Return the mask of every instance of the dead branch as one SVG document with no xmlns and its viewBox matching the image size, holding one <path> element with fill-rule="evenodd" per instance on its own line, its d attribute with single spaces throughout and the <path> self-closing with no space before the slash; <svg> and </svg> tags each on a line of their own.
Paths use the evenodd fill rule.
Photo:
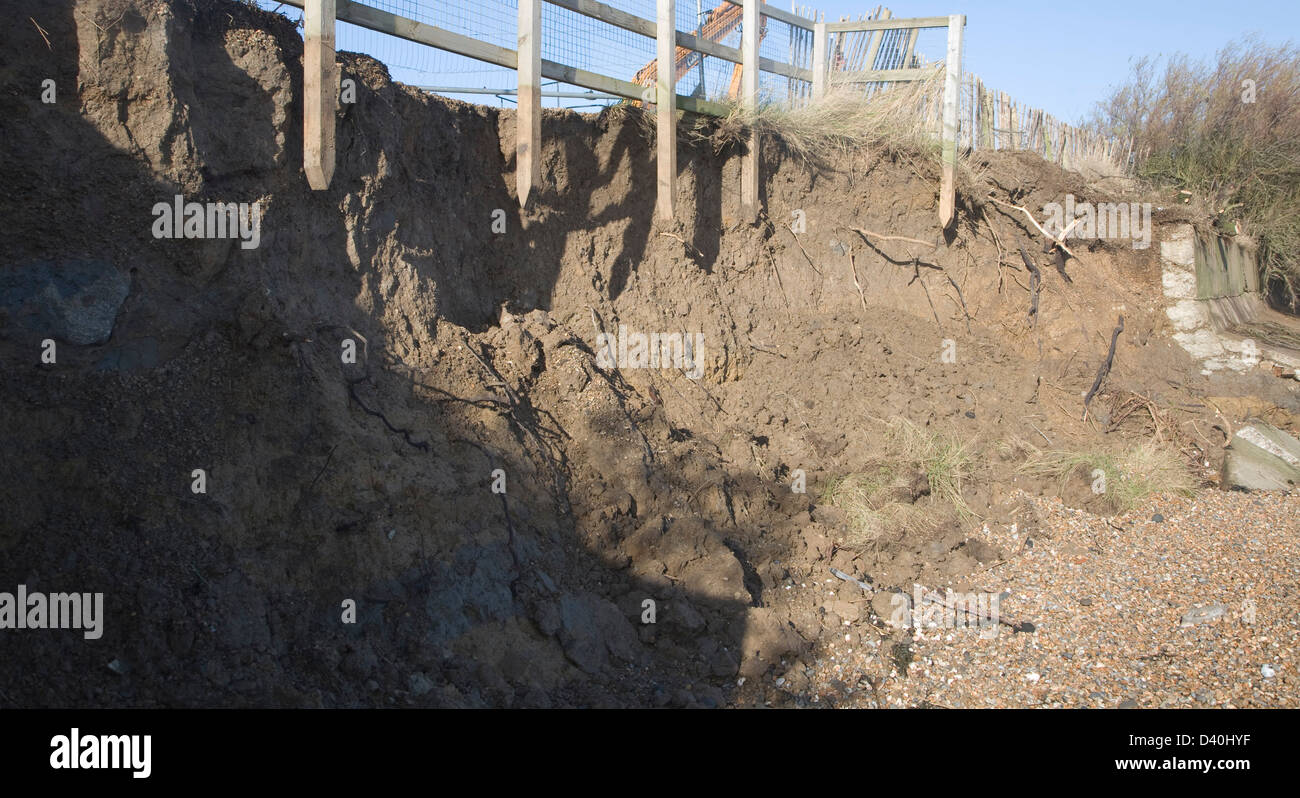
<svg viewBox="0 0 1300 798">
<path fill-rule="evenodd" d="M 1111 337 L 1107 358 L 1099 369 L 1095 381 L 1084 399 L 1084 420 L 1087 420 L 1088 405 L 1099 389 L 1104 379 L 1110 372 L 1115 354 L 1118 337 L 1124 329 L 1124 319 L 1121 314 Z"/>
<path fill-rule="evenodd" d="M 1035 326 L 1038 312 L 1041 283 L 1041 272 L 1022 245 L 1019 250 L 1024 263 L 1031 274 L 1031 285 L 1030 289 L 1031 299 L 1031 305 L 1028 316 L 1031 322 L 1031 326 Z"/>
<path fill-rule="evenodd" d="M 1022 212 L 1029 220 L 1034 227 L 1068 254 L 1072 257 L 1078 259 L 1076 255 L 1058 238 L 1050 234 L 1037 222 L 1032 213 L 1022 206 L 1012 204 L 998 199 L 991 195 L 987 198 L 994 202 Z"/>
<path fill-rule="evenodd" d="M 1072 280 L 1065 270 L 1065 254 L 1061 250 L 1057 249 L 1055 251 L 1055 267 L 1057 271 L 1066 283 L 1072 283 Z"/>
</svg>

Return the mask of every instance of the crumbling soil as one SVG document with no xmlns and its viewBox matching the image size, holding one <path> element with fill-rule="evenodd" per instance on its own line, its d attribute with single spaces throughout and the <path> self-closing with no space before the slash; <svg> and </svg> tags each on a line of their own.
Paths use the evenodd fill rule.
<svg viewBox="0 0 1300 798">
<path fill-rule="evenodd" d="M 328 191 L 311 192 L 302 173 L 302 39 L 285 18 L 226 0 L 19 0 L 15 22 L 0 35 L 4 269 L 35 261 L 108 260 L 131 285 L 106 343 L 58 343 L 56 364 L 41 362 L 41 335 L 8 318 L 0 324 L 4 457 L 0 465 L 0 588 L 105 593 L 104 637 L 90 642 L 74 631 L 3 630 L 0 706 L 744 706 L 773 700 L 752 682 L 844 635 L 835 607 L 786 586 L 826 580 L 829 567 L 888 586 L 958 584 L 1002 552 L 980 536 L 982 523 L 1035 525 L 1028 495 L 1057 494 L 1057 482 L 1028 480 L 998 445 L 1018 437 L 1049 448 L 1144 440 L 1154 431 L 1137 417 L 1113 426 L 1107 408 L 1137 393 L 1159 408 L 1210 486 L 1228 431 L 1204 397 L 1246 397 L 1284 414 L 1300 412 L 1295 394 L 1270 377 L 1206 376 L 1167 335 L 1156 243 L 1148 251 L 1100 241 L 1056 272 L 1024 216 L 986 197 L 1035 209 L 1065 196 L 1109 200 L 1106 190 L 1026 153 L 997 154 L 965 165 L 955 230 L 937 234 L 937 166 L 921 155 L 879 148 L 812 165 L 789 157 L 774 139 L 761 152 L 764 218 L 750 226 L 739 215 L 739 149 L 681 135 L 678 223 L 655 222 L 653 144 L 634 110 L 544 112 L 542 185 L 522 211 L 514 194 L 514 113 L 437 98 L 392 82 L 382 64 L 351 53 L 338 58 L 358 97 L 338 112 L 337 170 Z M 854 549 L 843 512 L 819 500 L 826 483 L 873 460 L 892 416 L 971 441 L 981 466 L 963 490 L 975 518 Z M 150 208 L 179 194 L 188 200 L 263 203 L 260 247 L 245 250 L 232 240 L 154 239 Z M 702 333 L 701 379 L 677 369 L 614 368 L 598 359 L 598 332 Z M 1085 422 L 1082 406 L 1121 313 L 1126 322 L 1109 379 Z M 1037 258 L 1045 282 L 1034 321 L 1020 245 Z M 1064 499 L 1087 510 L 1095 495 L 1075 484 Z M 867 237 L 854 229 L 935 242 L 935 246 Z M 43 79 L 56 80 L 58 102 L 40 102 Z M 194 469 L 206 471 L 206 493 L 192 492 Z M 343 622 L 345 601 L 356 601 L 356 623 Z M 356 363 L 341 360 L 346 340 L 356 344 Z"/>
</svg>

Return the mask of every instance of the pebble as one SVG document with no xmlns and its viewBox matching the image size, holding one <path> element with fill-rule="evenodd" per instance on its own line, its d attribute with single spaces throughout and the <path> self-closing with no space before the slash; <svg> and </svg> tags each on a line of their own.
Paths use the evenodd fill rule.
<svg viewBox="0 0 1300 798">
<path fill-rule="evenodd" d="M 983 637 L 977 629 L 881 630 L 865 620 L 854 624 L 862 643 L 829 647 L 844 631 L 823 638 L 816 655 L 823 660 L 808 679 L 807 691 L 838 707 L 1077 707 L 1167 707 L 1194 704 L 1238 708 L 1300 708 L 1300 683 L 1295 670 L 1283 666 L 1300 656 L 1300 613 L 1296 613 L 1296 586 L 1300 578 L 1300 494 L 1205 491 L 1191 497 L 1157 496 L 1127 513 L 1109 519 L 1067 507 L 1058 499 L 1022 496 L 1032 504 L 1036 521 L 1008 527 L 992 523 L 970 532 L 988 544 L 1014 553 L 996 570 L 969 575 L 972 591 L 1003 595 L 1000 607 L 1004 619 L 1032 625 L 1034 631 L 1018 632 L 1001 625 L 996 636 Z M 901 640 L 909 641 L 911 665 L 903 674 L 893 653 Z M 1023 550 L 1018 541 L 1031 535 L 1041 546 Z M 1156 516 L 1178 519 L 1176 523 L 1143 524 Z M 834 680 L 857 687 L 851 694 L 832 686 Z"/>
</svg>

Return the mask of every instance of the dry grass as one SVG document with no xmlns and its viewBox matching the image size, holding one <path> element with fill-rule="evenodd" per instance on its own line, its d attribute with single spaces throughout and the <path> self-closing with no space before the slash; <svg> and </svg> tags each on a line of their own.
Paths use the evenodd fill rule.
<svg viewBox="0 0 1300 798">
<path fill-rule="evenodd" d="M 855 546 L 871 545 L 890 534 L 908 536 L 932 531 L 937 525 L 937 518 L 928 508 L 913 502 L 912 489 L 918 472 L 904 473 L 896 463 L 878 462 L 861 471 L 833 480 L 822 493 L 822 501 L 842 509 L 846 514 L 849 524 L 848 544 Z"/>
<path fill-rule="evenodd" d="M 607 107 L 600 112 L 601 119 L 610 124 L 620 124 L 629 122 L 635 125 L 641 137 L 652 145 L 657 138 L 656 116 L 640 103 L 628 100 L 624 100 Z"/>
<path fill-rule="evenodd" d="M 1114 513 L 1121 513 L 1131 509 L 1149 496 L 1163 494 L 1191 495 L 1196 484 L 1181 453 L 1174 447 L 1155 440 L 1149 440 L 1139 445 L 1119 451 L 1094 450 L 1086 451 L 1062 450 L 1043 450 L 1021 441 L 1012 447 L 1028 455 L 1017 471 L 1028 476 L 1056 480 L 1062 492 L 1069 479 L 1087 479 L 1103 498 L 1107 508 Z"/>
<path fill-rule="evenodd" d="M 903 418 L 894 418 L 887 423 L 885 445 L 881 458 L 869 463 L 861 470 L 832 481 L 822 493 L 822 500 L 845 511 L 850 525 L 848 544 L 857 546 L 876 545 L 883 537 L 897 538 L 933 532 L 947 519 L 974 517 L 962 496 L 962 484 L 970 476 L 973 459 L 968 444 L 954 435 L 939 434 L 924 429 Z"/>
<path fill-rule="evenodd" d="M 938 136 L 933 124 L 927 124 L 928 112 L 941 102 L 943 87 L 942 70 L 935 77 L 924 81 L 891 84 L 889 88 L 868 94 L 859 86 L 832 83 L 821 100 L 792 108 L 774 103 L 760 104 L 752 109 L 730 102 L 731 112 L 708 128 L 701 128 L 701 137 L 708 138 L 717 150 L 743 140 L 751 130 L 780 139 L 793 156 L 815 163 L 827 162 L 849 151 L 872 145 L 885 145 L 894 149 L 931 152 L 938 157 Z"/>
<path fill-rule="evenodd" d="M 962 440 L 956 435 L 933 432 L 920 428 L 907 419 L 899 417 L 890 420 L 887 435 L 890 450 L 898 453 L 904 460 L 915 464 L 928 480 L 931 496 L 953 507 L 964 518 L 971 518 L 973 514 L 962 498 L 962 485 L 970 476 L 974 459 L 968 442 Z"/>
</svg>

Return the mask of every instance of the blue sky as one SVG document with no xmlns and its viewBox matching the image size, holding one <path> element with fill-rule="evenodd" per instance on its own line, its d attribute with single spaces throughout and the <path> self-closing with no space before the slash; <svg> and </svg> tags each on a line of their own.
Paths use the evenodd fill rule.
<svg viewBox="0 0 1300 798">
<path fill-rule="evenodd" d="M 1131 57 L 1183 52 L 1196 57 L 1209 56 L 1240 35 L 1256 32 L 1269 44 L 1300 43 L 1300 3 L 1295 0 L 1243 0 L 1231 3 L 1200 0 L 1089 0 L 1080 4 L 1054 0 L 901 0 L 886 4 L 898 16 L 937 16 L 959 13 L 967 15 L 964 68 L 979 75 L 987 86 L 1003 90 L 1018 101 L 1045 110 L 1064 121 L 1076 121 L 1114 86 L 1127 80 Z M 867 5 L 863 0 L 820 0 L 811 4 L 823 11 L 828 19 L 845 14 L 860 15 Z"/>
<path fill-rule="evenodd" d="M 1134 57 L 1183 53 L 1207 58 L 1233 40 L 1255 32 L 1266 44 L 1300 43 L 1300 3 L 1295 0 L 1242 0 L 1236 4 L 1203 0 L 1090 0 L 1076 4 L 1054 0 L 899 0 L 887 3 L 895 17 L 922 17 L 967 14 L 964 68 L 980 76 L 988 87 L 1004 91 L 1020 103 L 1047 111 L 1063 121 L 1075 122 L 1090 111 L 1094 103 L 1128 78 Z M 462 58 L 395 41 L 389 37 L 340 25 L 339 47 L 362 50 L 388 62 L 394 79 L 418 85 L 501 86 L 514 84 L 509 72 Z M 511 3 L 500 0 L 366 0 L 382 7 L 413 7 L 428 21 L 469 32 L 481 30 L 501 45 L 510 45 L 514 35 Z M 622 33 L 649 49 L 650 54 L 627 51 L 614 41 L 569 42 L 575 60 L 596 54 L 598 61 L 618 62 L 628 72 L 652 56 L 653 41 Z M 876 7 L 882 0 L 795 0 L 800 5 L 816 7 L 831 21 L 846 15 L 856 18 Z M 942 30 L 925 32 L 917 49 L 933 60 L 943 58 Z M 649 16 L 655 0 L 605 0 Z M 487 95 L 458 95 L 461 99 L 499 104 L 512 102 Z M 684 6 L 693 16 L 694 0 L 678 0 L 679 17 Z M 402 68 L 398 59 L 421 63 L 422 70 Z M 788 10 L 791 0 L 780 0 L 772 5 Z M 298 10 L 285 6 L 281 10 L 296 18 Z M 275 0 L 259 0 L 264 6 L 275 7 Z M 717 0 L 701 0 L 706 9 Z M 568 105 L 583 101 L 558 101 Z"/>
</svg>

